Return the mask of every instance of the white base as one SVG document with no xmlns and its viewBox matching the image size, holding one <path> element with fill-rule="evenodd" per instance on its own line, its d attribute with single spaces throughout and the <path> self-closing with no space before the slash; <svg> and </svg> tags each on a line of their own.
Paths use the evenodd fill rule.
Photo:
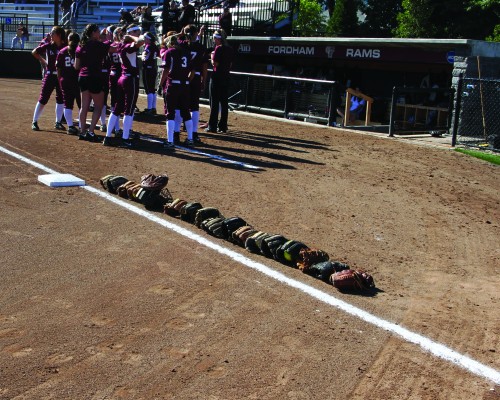
<svg viewBox="0 0 500 400">
<path fill-rule="evenodd" d="M 46 175 L 42 175 L 38 176 L 38 180 L 46 185 L 50 187 L 55 187 L 76 186 L 85 186 L 85 181 L 73 175 L 69 174 L 48 174 Z"/>
</svg>

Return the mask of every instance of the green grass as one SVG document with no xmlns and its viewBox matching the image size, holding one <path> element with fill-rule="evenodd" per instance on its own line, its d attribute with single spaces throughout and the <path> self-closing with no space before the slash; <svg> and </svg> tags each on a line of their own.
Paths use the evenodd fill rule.
<svg viewBox="0 0 500 400">
<path fill-rule="evenodd" d="M 497 165 L 500 165 L 500 155 L 493 154 L 481 151 L 476 150 L 472 150 L 460 148 L 458 148 L 454 149 L 458 152 L 474 157 L 478 158 Z"/>
</svg>

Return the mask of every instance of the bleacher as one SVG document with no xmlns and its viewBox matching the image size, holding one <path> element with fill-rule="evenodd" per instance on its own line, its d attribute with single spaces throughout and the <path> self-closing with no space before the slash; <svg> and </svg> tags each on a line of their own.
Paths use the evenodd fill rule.
<svg viewBox="0 0 500 400">
<path fill-rule="evenodd" d="M 16 3 L 12 2 L 0 3 L 0 15 L 4 22 L 9 21 L 12 25 L 2 24 L 2 48 L 10 48 L 10 44 L 15 34 L 15 26 L 19 21 L 18 17 L 26 19 L 30 37 L 28 42 L 26 42 L 25 49 L 31 49 L 44 36 L 49 32 L 54 23 L 54 1 L 39 1 L 35 3 Z M 278 17 L 283 21 L 283 15 L 291 12 L 288 1 L 282 0 L 243 0 L 231 9 L 233 22 L 233 34 L 266 35 L 271 36 L 277 28 Z M 139 5 L 144 5 L 146 2 L 135 0 L 122 0 L 118 1 L 110 0 L 81 0 L 78 23 L 78 30 L 82 30 L 87 23 L 95 23 L 102 27 L 117 23 L 120 18 L 119 10 L 123 7 L 131 11 Z M 210 8 L 201 6 L 197 8 L 197 23 L 206 25 L 208 32 L 212 31 L 218 27 L 218 18 L 223 10 L 221 0 L 216 0 Z M 153 9 L 163 4 L 163 0 L 157 0 L 147 2 Z M 154 12 L 153 16 L 158 20 L 157 26 L 160 26 L 161 12 Z M 61 25 L 63 16 L 59 11 L 59 20 Z"/>
</svg>

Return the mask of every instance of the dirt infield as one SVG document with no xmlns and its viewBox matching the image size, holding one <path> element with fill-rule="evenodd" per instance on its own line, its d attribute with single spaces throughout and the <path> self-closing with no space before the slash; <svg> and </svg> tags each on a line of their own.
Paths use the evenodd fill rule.
<svg viewBox="0 0 500 400">
<path fill-rule="evenodd" d="M 499 399 L 500 388 L 489 380 L 428 353 L 394 335 L 313 298 L 80 188 L 49 189 L 36 180 L 44 172 L 0 151 L 0 277 L 0 399 Z M 118 173 L 136 181 L 145 173 L 168 173 L 173 196 L 217 207 L 227 216 L 240 216 L 260 230 L 281 234 L 327 251 L 332 258 L 372 273 L 379 291 L 371 296 L 345 294 L 298 271 L 211 237 L 187 223 L 156 213 L 161 217 L 242 254 L 292 278 L 442 344 L 499 371 L 500 305 L 500 168 L 446 149 L 341 130 L 230 113 L 228 134 L 205 134 L 199 150 L 220 158 L 180 150 L 168 155 L 157 144 L 143 141 L 133 150 L 97 145 L 54 131 L 54 98 L 50 100 L 39 123 L 42 132 L 30 131 L 31 120 L 40 82 L 0 79 L 0 146 L 60 172 L 75 174 L 97 189 L 100 176 Z M 161 119 L 135 122 L 134 130 L 163 138 L 165 125 Z M 256 166 L 257 170 L 227 162 L 223 158 Z M 202 121 L 207 119 L 207 109 L 202 109 Z M 146 107 L 141 96 L 138 108 Z"/>
</svg>

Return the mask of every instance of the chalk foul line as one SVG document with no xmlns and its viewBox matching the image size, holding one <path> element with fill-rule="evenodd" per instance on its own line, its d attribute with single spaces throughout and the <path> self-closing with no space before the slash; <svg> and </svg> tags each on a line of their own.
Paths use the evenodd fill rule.
<svg viewBox="0 0 500 400">
<path fill-rule="evenodd" d="M 452 363 L 468 371 L 473 374 L 490 380 L 496 384 L 500 384 L 500 372 L 469 357 L 461 354 L 454 350 L 444 345 L 389 321 L 383 319 L 352 305 L 329 294 L 287 276 L 226 247 L 212 241 L 177 224 L 161 218 L 146 210 L 99 189 L 89 186 L 80 187 L 90 192 L 146 219 L 228 257 L 245 266 L 258 271 L 267 276 L 305 293 L 316 299 L 334 307 L 386 331 L 393 333 L 408 342 L 416 345 L 437 357 Z M 0 146 L 0 151 L 17 159 L 48 173 L 59 173 L 28 158 Z"/>
</svg>

